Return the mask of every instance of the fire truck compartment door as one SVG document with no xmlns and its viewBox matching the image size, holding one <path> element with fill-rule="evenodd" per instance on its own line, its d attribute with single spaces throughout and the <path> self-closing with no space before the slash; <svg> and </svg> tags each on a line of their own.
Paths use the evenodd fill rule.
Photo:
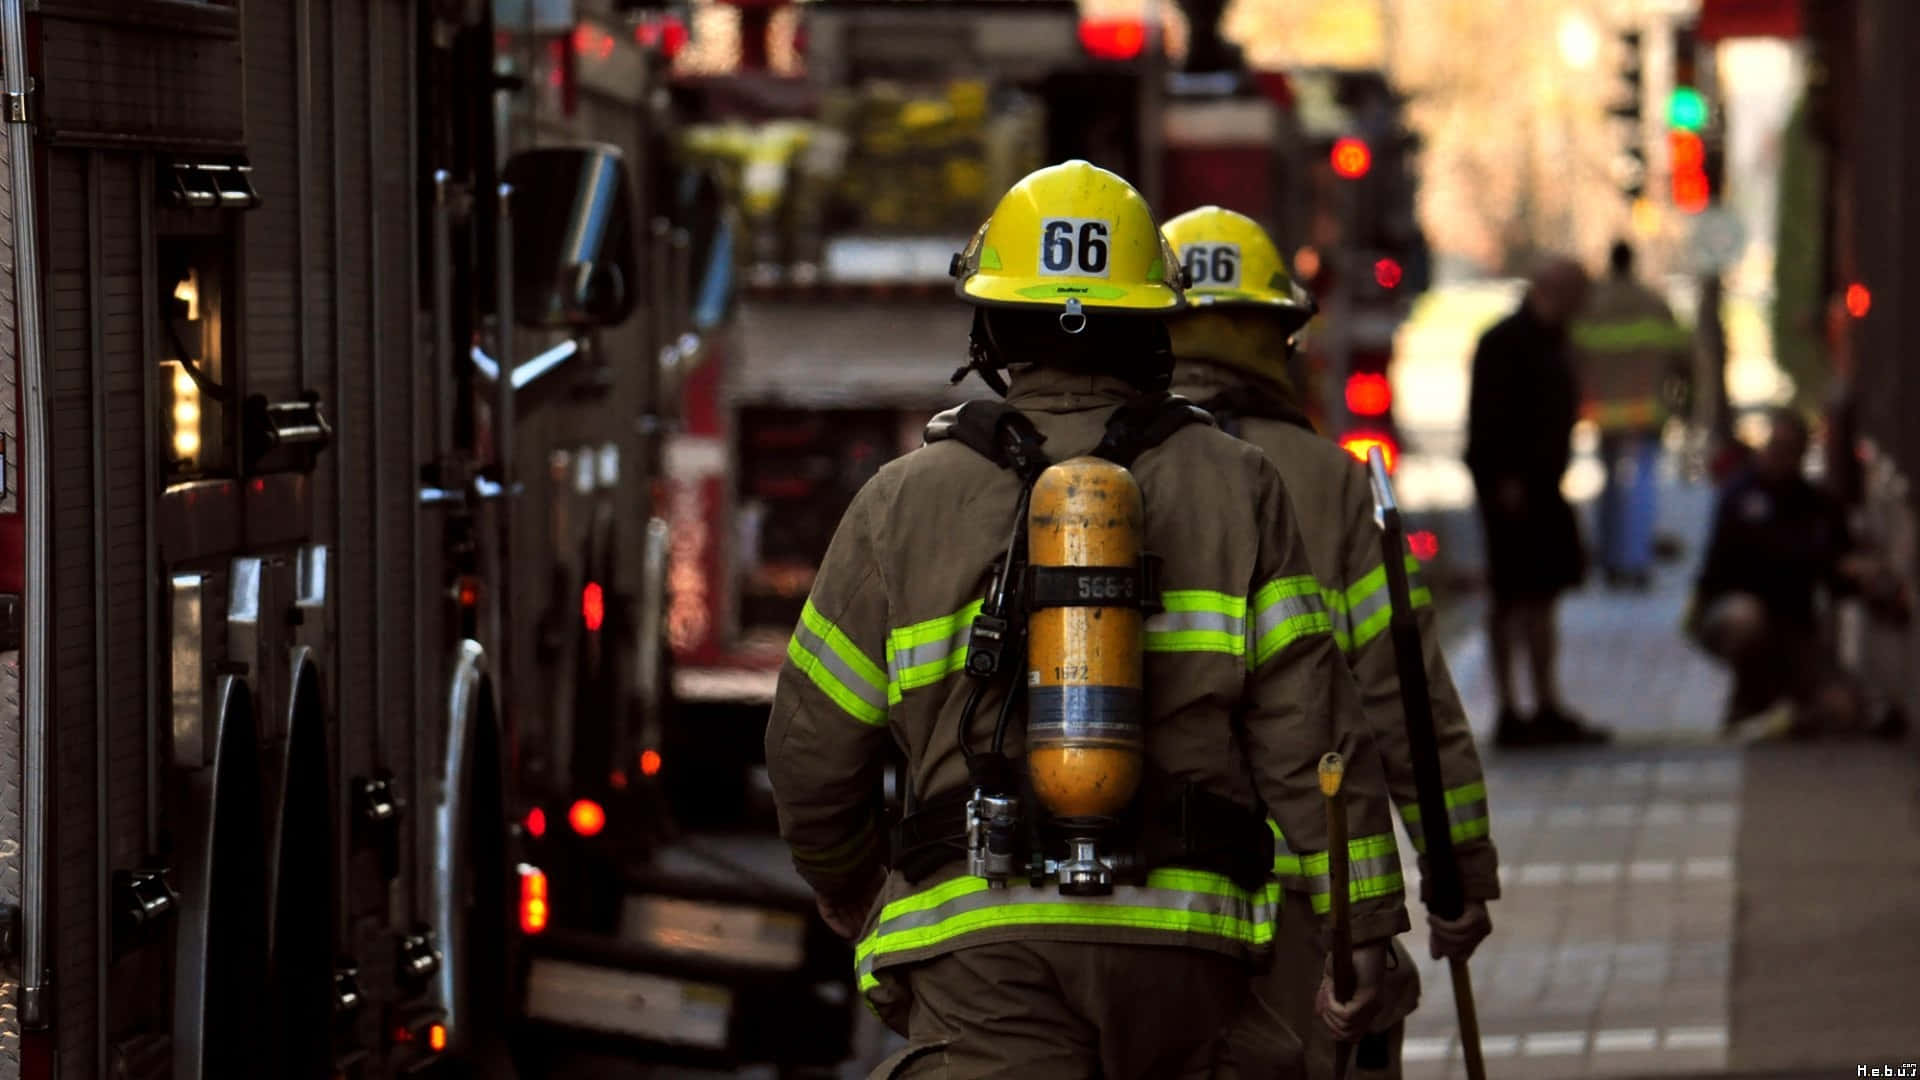
<svg viewBox="0 0 1920 1080">
<path fill-rule="evenodd" d="M 181 919 L 178 929 L 174 1000 L 175 1077 L 191 1078 L 245 1075 L 257 1067 L 264 1018 L 260 990 L 265 983 L 268 948 L 260 773 L 251 689 L 243 678 L 222 674 L 209 704 L 214 755 L 210 766 L 185 771 L 181 778 L 179 869 Z"/>
</svg>

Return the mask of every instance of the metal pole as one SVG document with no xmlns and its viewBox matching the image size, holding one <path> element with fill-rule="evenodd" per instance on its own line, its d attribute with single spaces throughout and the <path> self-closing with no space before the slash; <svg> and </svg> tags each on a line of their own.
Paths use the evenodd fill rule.
<svg viewBox="0 0 1920 1080">
<path fill-rule="evenodd" d="M 46 871 L 48 819 L 49 521 L 47 436 L 50 419 L 44 381 L 33 150 L 27 114 L 27 85 L 22 0 L 0 0 L 0 62 L 7 105 L 9 147 L 14 170 L 12 181 L 21 398 L 24 442 L 22 461 L 22 509 L 25 516 L 25 605 L 23 695 L 22 904 L 22 964 L 19 1014 L 23 1028 L 44 1028 L 51 1023 L 51 1001 L 46 992 L 45 965 L 47 934 Z"/>
</svg>

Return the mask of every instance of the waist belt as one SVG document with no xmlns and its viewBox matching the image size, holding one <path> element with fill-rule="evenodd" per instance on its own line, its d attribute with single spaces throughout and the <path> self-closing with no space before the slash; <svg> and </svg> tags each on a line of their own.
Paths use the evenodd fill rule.
<svg viewBox="0 0 1920 1080">
<path fill-rule="evenodd" d="M 1274 859 L 1274 838 L 1262 815 L 1192 784 L 1183 782 L 1143 799 L 1132 819 L 1116 824 L 1123 851 L 1130 835 L 1133 866 L 1116 872 L 1116 878 L 1143 880 L 1148 870 L 1176 866 L 1219 873 L 1250 892 L 1258 892 L 1268 882 Z M 916 812 L 904 816 L 890 831 L 890 865 L 914 884 L 966 856 L 966 807 L 973 793 L 969 786 L 927 797 Z M 1028 849 L 1020 852 L 1023 862 L 1035 854 L 1059 858 L 1066 852 L 1064 837 L 1045 824 L 1029 831 Z M 1042 816 L 1029 796 L 1022 801 L 1030 822 Z"/>
</svg>

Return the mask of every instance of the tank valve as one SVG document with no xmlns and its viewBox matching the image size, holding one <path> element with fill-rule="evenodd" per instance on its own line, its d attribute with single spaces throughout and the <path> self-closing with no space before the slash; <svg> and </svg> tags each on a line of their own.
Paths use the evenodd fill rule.
<svg viewBox="0 0 1920 1080">
<path fill-rule="evenodd" d="M 991 795 L 976 789 L 966 809 L 969 874 L 987 879 L 992 886 L 1004 887 L 1015 869 L 1016 845 L 1020 822 L 1019 801 L 1011 796 Z"/>
</svg>

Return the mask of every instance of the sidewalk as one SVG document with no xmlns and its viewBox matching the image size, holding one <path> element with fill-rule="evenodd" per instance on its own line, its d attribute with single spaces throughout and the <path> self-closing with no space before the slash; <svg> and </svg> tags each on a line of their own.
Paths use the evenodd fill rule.
<svg viewBox="0 0 1920 1080">
<path fill-rule="evenodd" d="M 1592 587 L 1569 596 L 1560 611 L 1562 684 L 1570 705 L 1616 732 L 1611 747 L 1504 753 L 1492 748 L 1493 695 L 1479 628 L 1447 651 L 1482 748 L 1505 894 L 1492 908 L 1496 931 L 1472 961 L 1487 1074 L 1515 1078 L 1710 1075 L 1735 1070 L 1816 1067 L 1815 1076 L 1852 1076 L 1857 1064 L 1912 1061 L 1920 1054 L 1920 908 L 1920 826 L 1911 810 L 1916 773 L 1912 751 L 1879 743 L 1778 744 L 1746 750 L 1717 738 L 1726 679 L 1677 632 L 1713 499 L 1705 488 L 1669 487 L 1663 494 L 1663 527 L 1687 538 L 1687 555 L 1661 569 L 1651 593 L 1611 593 Z M 1412 1080 L 1463 1076 L 1448 969 L 1428 958 L 1422 918 L 1406 944 L 1419 960 L 1425 999 L 1408 1027 L 1406 1075 Z"/>
</svg>

